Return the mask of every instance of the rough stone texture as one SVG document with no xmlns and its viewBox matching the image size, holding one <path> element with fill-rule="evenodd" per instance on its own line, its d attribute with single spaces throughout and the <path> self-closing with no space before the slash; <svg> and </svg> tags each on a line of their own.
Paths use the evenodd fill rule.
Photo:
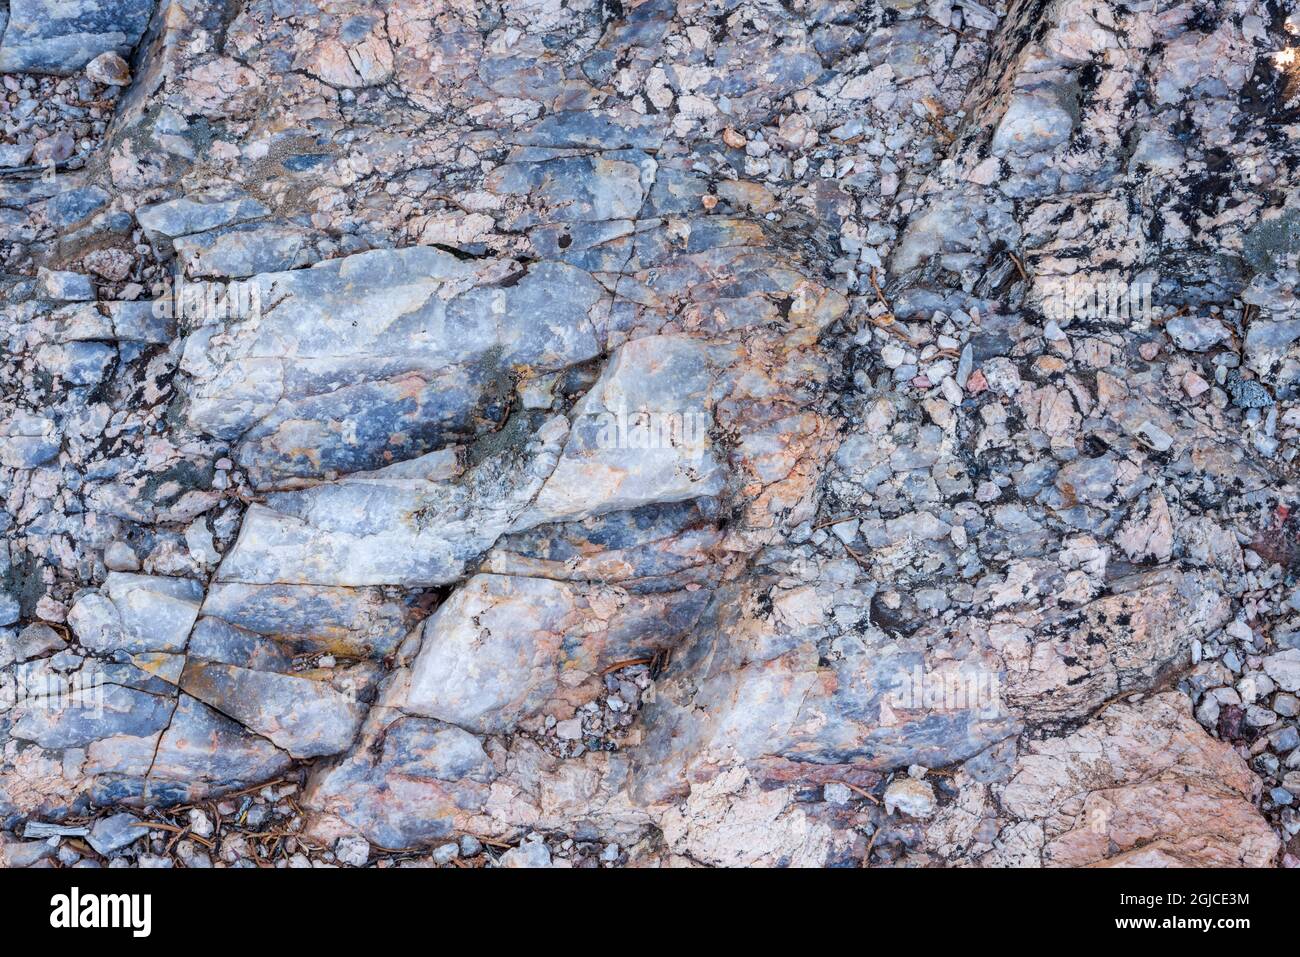
<svg viewBox="0 0 1300 957">
<path fill-rule="evenodd" d="M 65 74 L 74 72 L 104 53 L 127 54 L 138 43 L 156 6 L 153 0 L 81 0 L 75 4 L 54 0 L 9 0 L 7 24 L 0 20 L 0 71 Z"/>
<path fill-rule="evenodd" d="M 673 645 L 696 624 L 707 600 L 700 593 L 680 592 L 642 597 L 605 584 L 593 587 L 541 579 L 480 575 L 469 580 L 425 623 L 421 651 L 414 664 L 404 709 L 479 732 L 510 730 L 521 718 L 541 711 L 549 700 L 568 697 L 580 702 L 592 695 L 586 686 L 607 667 Z"/>
<path fill-rule="evenodd" d="M 980 784 L 982 802 L 978 806 L 995 824 L 999 833 L 982 852 L 968 846 L 962 853 L 967 861 L 984 865 L 1021 862 L 1015 858 L 1037 854 L 1047 866 L 1104 866 L 1264 867 L 1276 857 L 1280 840 L 1254 810 L 1262 785 L 1228 745 L 1210 740 L 1191 716 L 1185 696 L 1168 692 L 1137 704 L 1114 704 L 1080 730 L 1065 737 L 1031 743 L 1015 763 L 1011 777 L 994 800 Z M 947 827 L 983 828 L 986 822 L 974 822 L 975 802 L 952 805 L 930 837 L 955 838 Z"/>
<path fill-rule="evenodd" d="M 0 825 L 0 858 L 10 864 L 469 866 L 1249 865 L 1300 864 L 1300 529 L 1292 464 L 1300 447 L 1300 211 L 1295 205 L 1300 71 L 1288 49 L 1300 24 L 1281 4 L 1040 0 L 863 4 L 835 0 L 236 3 L 80 3 L 73 18 L 14 1 L 0 41 L 0 305 Z M 109 835 L 131 813 L 186 832 L 118 833 L 87 857 L 70 833 Z"/>
</svg>

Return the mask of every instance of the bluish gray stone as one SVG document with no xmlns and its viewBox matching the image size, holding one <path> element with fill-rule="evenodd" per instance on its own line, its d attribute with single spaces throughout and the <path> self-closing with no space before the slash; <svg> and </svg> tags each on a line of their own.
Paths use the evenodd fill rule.
<svg viewBox="0 0 1300 957">
<path fill-rule="evenodd" d="M 1069 138 L 1074 126 L 1074 118 L 1062 102 L 1062 97 L 1053 91 L 1014 93 L 994 135 L 991 149 L 994 155 L 1016 154 L 1022 156 L 1045 151 L 1062 144 Z"/>
<path fill-rule="evenodd" d="M 308 758 L 339 753 L 352 743 L 365 710 L 356 700 L 333 689 L 326 682 L 288 674 L 253 670 L 223 663 L 190 661 L 180 681 L 182 690 L 268 739 L 295 758 Z"/>
<path fill-rule="evenodd" d="M 5 434 L 0 436 L 0 464 L 13 468 L 34 468 L 44 464 L 55 458 L 59 453 L 62 437 L 56 423 L 52 420 L 26 411 L 18 410 L 11 417 L 5 429 Z"/>
<path fill-rule="evenodd" d="M 355 749 L 335 766 L 325 770 L 313 784 L 313 799 L 361 832 L 371 841 L 386 847 L 401 847 L 455 837 L 455 808 L 480 806 L 488 799 L 490 783 L 497 775 L 480 739 L 462 729 L 426 719 L 400 717 L 386 724 L 383 734 L 373 745 Z"/>
<path fill-rule="evenodd" d="M 292 225 L 251 223 L 213 232 L 198 233 L 177 238 L 174 243 L 177 254 L 186 265 L 187 272 L 195 277 L 230 278 L 245 278 L 256 274 L 286 270 L 309 263 L 313 257 L 309 252 L 311 233 Z"/>
<path fill-rule="evenodd" d="M 1224 386 L 1235 405 L 1244 409 L 1265 408 L 1273 404 L 1273 398 L 1265 387 L 1257 380 L 1244 378 L 1235 368 L 1228 375 Z"/>
<path fill-rule="evenodd" d="M 20 631 L 12 643 L 13 660 L 24 662 L 66 648 L 67 644 L 59 634 L 49 625 L 42 622 L 37 622 L 29 625 Z M 4 651 L 0 649 L 0 662 L 3 662 L 5 655 Z M 5 644 L 3 637 L 0 637 L 0 647 Z M 0 605 L 4 597 L 0 596 Z"/>
<path fill-rule="evenodd" d="M 107 343 L 86 341 L 79 341 L 44 347 L 38 351 L 38 358 L 42 366 L 49 374 L 58 376 L 67 383 L 74 386 L 93 386 L 99 384 L 104 378 L 117 355 L 117 350 Z"/>
<path fill-rule="evenodd" d="M 1300 733 L 1295 726 L 1289 725 L 1271 734 L 1270 739 L 1270 746 L 1279 753 L 1287 753 L 1300 746 Z"/>
<path fill-rule="evenodd" d="M 200 196 L 194 197 L 184 196 L 176 199 L 141 207 L 136 212 L 137 219 L 146 230 L 170 239 L 191 234 L 204 232 L 237 223 L 260 218 L 270 214 L 270 210 L 257 200 L 247 196 L 210 197 Z"/>
<path fill-rule="evenodd" d="M 101 592 L 84 594 L 69 611 L 68 621 L 82 645 L 94 651 L 174 652 L 183 650 L 203 599 L 203 586 L 195 580 L 117 572 L 110 572 Z"/>
<path fill-rule="evenodd" d="M 16 598 L 6 592 L 0 592 L 0 626 L 13 624 L 19 620 L 21 613 L 20 605 Z"/>
<path fill-rule="evenodd" d="M 1205 352 L 1230 339 L 1230 334 L 1226 327 L 1216 319 L 1206 316 L 1182 316 L 1170 320 L 1165 326 L 1166 331 L 1180 348 L 1194 352 Z"/>
<path fill-rule="evenodd" d="M 498 866 L 506 868 L 525 868 L 529 869 L 546 868 L 552 866 L 552 855 L 544 841 L 524 841 L 520 845 L 505 852 L 498 861 Z"/>
<path fill-rule="evenodd" d="M 46 206 L 46 216 L 54 225 L 65 227 L 81 221 L 108 203 L 111 196 L 99 186 L 87 186 L 66 191 L 57 195 L 49 200 Z"/>
<path fill-rule="evenodd" d="M 161 309 L 152 301 L 114 301 L 105 304 L 113 329 L 113 335 L 117 340 L 154 344 L 163 344 L 171 341 L 176 332 L 176 320 Z"/>
<path fill-rule="evenodd" d="M 537 373 L 569 367 L 601 352 L 594 325 L 608 305 L 608 294 L 585 272 L 558 263 L 537 265 L 507 285 L 479 284 L 479 268 L 431 247 L 366 252 L 301 270 L 255 276 L 262 314 L 203 323 L 187 340 L 183 367 L 191 376 L 187 416 L 192 424 L 222 439 L 241 442 L 239 458 L 257 480 L 372 470 L 497 429 L 509 403 L 512 370 L 524 366 Z M 502 278 L 517 266 L 497 263 L 486 269 L 486 277 Z M 523 314 L 533 319 L 521 325 L 507 320 Z"/>
<path fill-rule="evenodd" d="M 33 742 L 44 748 L 53 750 L 85 747 L 95 742 L 118 736 L 142 739 L 154 735 L 167 726 L 174 705 L 170 699 L 112 684 L 93 686 L 78 693 L 71 683 L 33 669 L 19 675 L 23 697 L 11 716 L 13 721 L 10 733 L 16 739 Z"/>
<path fill-rule="evenodd" d="M 57 839 L 42 841 L 23 841 L 13 840 L 4 835 L 0 835 L 0 866 L 15 868 L 28 868 L 53 855 L 59 844 Z"/>
<path fill-rule="evenodd" d="M 148 833 L 147 828 L 141 826 L 140 819 L 133 814 L 123 812 L 99 819 L 92 825 L 87 841 L 99 853 L 106 856 L 131 844 Z"/>
<path fill-rule="evenodd" d="M 84 301 L 93 300 L 96 296 L 95 285 L 89 276 L 67 271 L 50 270 L 43 267 L 38 271 L 39 294 L 47 298 L 63 301 Z"/>
<path fill-rule="evenodd" d="M 215 582 L 209 589 L 203 608 L 205 613 L 256 635 L 274 637 L 279 648 L 297 653 L 329 651 L 340 655 L 382 657 L 390 653 L 418 621 L 418 611 L 408 602 L 392 599 L 377 588 L 347 588 L 294 584 L 254 584 L 243 582 Z M 213 659 L 240 663 L 226 658 Z"/>
<path fill-rule="evenodd" d="M 80 0 L 70 3 L 53 0 L 10 0 L 8 5 L 9 21 L 0 42 L 0 72 L 27 72 L 61 74 L 73 74 L 99 54 L 110 50 L 126 57 L 144 33 L 154 8 L 154 0 Z"/>
<path fill-rule="evenodd" d="M 223 789 L 236 789 L 273 779 L 291 765 L 291 757 L 264 738 L 250 734 L 234 721 L 183 692 L 176 703 L 174 716 L 162 736 L 149 773 L 148 792 L 158 799 L 169 801 L 200 800 Z"/>
</svg>

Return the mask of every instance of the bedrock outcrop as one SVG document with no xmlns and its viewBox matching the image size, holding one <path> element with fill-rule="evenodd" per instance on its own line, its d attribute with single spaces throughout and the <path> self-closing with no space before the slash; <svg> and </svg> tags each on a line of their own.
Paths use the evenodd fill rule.
<svg viewBox="0 0 1300 957">
<path fill-rule="evenodd" d="M 1294 465 L 1300 444 L 1298 271 L 1296 18 L 1284 3 L 824 0 L 235 3 L 201 0 L 63 5 L 12 1 L 0 19 L 0 335 L 0 857 L 12 864 L 477 862 L 516 866 L 1290 866 L 1300 862 L 1300 602 Z M 113 815 L 148 813 L 187 837 L 111 841 Z"/>
</svg>

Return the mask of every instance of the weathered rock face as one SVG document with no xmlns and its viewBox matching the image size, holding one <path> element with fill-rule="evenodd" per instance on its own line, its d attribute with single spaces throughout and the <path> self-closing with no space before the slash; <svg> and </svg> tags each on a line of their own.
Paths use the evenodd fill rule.
<svg viewBox="0 0 1300 957">
<path fill-rule="evenodd" d="M 594 320 L 609 310 L 608 295 L 586 274 L 561 264 L 544 264 L 521 274 L 513 263 L 487 264 L 476 269 L 437 249 L 417 248 L 364 253 L 301 270 L 257 276 L 250 297 L 273 309 L 240 322 L 213 321 L 190 334 L 181 367 L 196 378 L 189 395 L 188 420 L 201 430 L 240 444 L 239 461 L 256 476 L 315 475 L 361 472 L 492 431 L 507 412 L 512 372 L 523 367 L 545 374 L 584 362 L 600 353 Z"/>
<path fill-rule="evenodd" d="M 549 701 L 569 697 L 576 704 L 594 696 L 588 686 L 604 669 L 643 654 L 672 648 L 695 625 L 708 599 L 704 593 L 683 591 L 643 596 L 605 585 L 592 587 L 544 579 L 481 575 L 468 580 L 425 624 L 420 654 L 413 665 L 410 685 L 403 707 L 408 712 L 425 715 L 481 733 L 508 731 L 522 718 L 540 713 Z"/>
<path fill-rule="evenodd" d="M 1111 581 L 1110 593 L 1072 610 L 1051 613 L 1034 622 L 1007 621 L 989 625 L 990 639 L 1002 646 L 1008 702 L 1021 707 L 1036 720 L 1069 719 L 1089 712 L 1121 693 L 1151 688 L 1170 675 L 1184 671 L 1192 662 L 1193 644 L 1207 638 L 1229 621 L 1230 608 L 1216 579 L 1169 569 Z"/>
<path fill-rule="evenodd" d="M 889 3 L 552 2 L 263 4 L 102 2 L 65 5 L 13 1 L 0 34 L 0 248 L 5 357 L 0 383 L 0 823 L 20 836 L 28 823 L 102 817 L 99 857 L 140 857 L 106 815 L 168 809 L 249 789 L 212 852 L 223 866 L 254 859 L 236 821 L 273 816 L 312 856 L 356 863 L 427 845 L 436 864 L 464 856 L 509 866 L 678 865 L 1262 866 L 1300 861 L 1300 599 L 1292 590 L 1300 549 L 1290 465 L 1300 444 L 1294 129 L 1300 93 L 1283 14 L 1251 3 Z M 5 837 L 0 860 L 51 861 L 48 847 Z M 186 867 L 208 855 L 182 840 Z"/>
<path fill-rule="evenodd" d="M 379 661 L 393 649 L 415 620 L 409 603 L 380 603 L 375 597 L 318 590 L 312 595 L 250 596 L 218 588 L 206 599 L 202 583 L 189 579 L 111 572 L 101 590 L 82 593 L 66 616 L 75 647 L 55 636 L 28 635 L 7 659 L 15 663 L 4 714 L 8 761 L 0 775 L 5 815 L 52 814 L 90 801 L 199 799 L 277 775 L 298 759 L 341 753 L 354 741 L 380 673 Z M 353 664 L 325 669 L 303 667 L 303 657 L 317 657 L 323 650 L 355 660 Z M 367 612 L 365 622 L 337 621 L 339 607 Z M 269 602 L 276 630 L 266 635 L 252 629 L 267 628 Z"/>
<path fill-rule="evenodd" d="M 103 53 L 128 54 L 141 39 L 154 11 L 154 0 L 85 0 L 71 4 L 48 0 L 8 0 L 7 23 L 0 17 L 0 73 L 25 72 L 67 74 L 75 72 Z"/>
<path fill-rule="evenodd" d="M 979 797 L 950 806 L 930 838 L 959 843 L 958 828 L 975 844 L 960 851 L 965 861 L 984 865 L 1041 861 L 1045 866 L 1097 866 L 1260 867 L 1270 865 L 1278 851 L 1279 839 L 1254 809 L 1262 785 L 1230 746 L 1210 740 L 1192 717 L 1186 697 L 1168 692 L 1137 704 L 1114 704 L 1072 735 L 1031 743 L 1012 768 L 1010 780 L 998 787 L 975 786 Z M 998 835 L 989 840 L 974 836 L 978 830 Z"/>
</svg>

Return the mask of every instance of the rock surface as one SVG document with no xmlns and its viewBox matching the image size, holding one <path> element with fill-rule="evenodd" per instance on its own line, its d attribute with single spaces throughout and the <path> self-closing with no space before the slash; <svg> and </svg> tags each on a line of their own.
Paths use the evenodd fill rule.
<svg viewBox="0 0 1300 957">
<path fill-rule="evenodd" d="M 1300 211 L 1294 202 L 1300 93 L 1292 27 L 1273 4 L 1122 3 L 568 2 L 258 4 L 11 1 L 0 37 L 0 533 L 0 861 L 13 866 L 1267 866 L 1300 862 L 1300 503 L 1293 472 L 1300 445 Z"/>
<path fill-rule="evenodd" d="M 128 54 L 142 37 L 154 10 L 154 0 L 82 0 L 76 3 L 63 3 L 56 0 L 8 0 L 8 22 L 0 33 L 0 72 L 71 73 L 105 53 Z"/>
<path fill-rule="evenodd" d="M 1170 692 L 1137 704 L 1115 704 L 1072 735 L 1033 743 L 1016 761 L 1009 781 L 999 787 L 973 786 L 978 796 L 953 804 L 933 833 L 952 840 L 948 827 L 983 829 L 992 821 L 999 831 L 990 842 L 975 838 L 976 845 L 992 846 L 981 853 L 969 846 L 961 852 L 972 864 L 1022 863 L 1025 856 L 1039 855 L 1044 865 L 1073 867 L 1094 866 L 1264 867 L 1274 861 L 1280 841 L 1256 811 L 1261 783 L 1229 745 L 1209 739 L 1191 716 L 1186 697 Z M 971 821 L 981 811 L 989 816 L 985 822 Z"/>
</svg>

